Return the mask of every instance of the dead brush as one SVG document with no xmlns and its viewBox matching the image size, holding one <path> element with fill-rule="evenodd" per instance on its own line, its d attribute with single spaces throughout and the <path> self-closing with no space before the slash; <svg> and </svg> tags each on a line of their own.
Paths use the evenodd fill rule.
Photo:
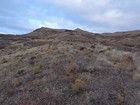
<svg viewBox="0 0 140 105">
<path fill-rule="evenodd" d="M 93 51 L 90 49 L 84 49 L 84 52 L 83 52 L 86 57 L 92 57 L 93 55 Z"/>
<path fill-rule="evenodd" d="M 66 75 L 70 77 L 68 78 L 72 81 L 76 80 L 75 79 L 78 75 L 77 71 L 79 67 L 76 63 L 72 63 L 68 65 L 66 69 Z"/>
<path fill-rule="evenodd" d="M 131 55 L 127 54 L 126 53 L 123 57 L 124 62 L 128 64 L 133 62 L 133 59 Z"/>
</svg>

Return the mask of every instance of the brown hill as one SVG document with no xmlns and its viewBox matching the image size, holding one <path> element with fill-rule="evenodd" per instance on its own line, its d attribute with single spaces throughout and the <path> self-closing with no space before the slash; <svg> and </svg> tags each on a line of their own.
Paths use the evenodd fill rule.
<svg viewBox="0 0 140 105">
<path fill-rule="evenodd" d="M 0 105 L 140 105 L 140 31 L 121 32 L 104 34 L 92 33 L 79 29 L 74 30 L 60 29 L 54 29 L 46 28 L 42 27 L 42 28 L 37 29 L 30 33 L 23 35 L 4 35 L 0 34 Z"/>
</svg>

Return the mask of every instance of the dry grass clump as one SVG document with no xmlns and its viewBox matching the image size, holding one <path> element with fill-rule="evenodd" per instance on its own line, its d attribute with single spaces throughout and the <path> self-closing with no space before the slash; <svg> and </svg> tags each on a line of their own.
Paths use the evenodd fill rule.
<svg viewBox="0 0 140 105">
<path fill-rule="evenodd" d="M 93 55 L 93 51 L 90 49 L 84 49 L 84 55 L 87 57 L 92 57 Z"/>
<path fill-rule="evenodd" d="M 69 80 L 72 81 L 73 81 L 77 78 L 78 74 L 77 69 L 78 71 L 79 66 L 75 63 L 71 63 L 67 66 L 66 71 L 66 75 L 69 76 Z"/>
<path fill-rule="evenodd" d="M 35 74 L 39 73 L 40 71 L 43 67 L 43 65 L 41 64 L 39 64 L 35 66 L 32 68 L 32 73 Z"/>
<path fill-rule="evenodd" d="M 58 50 L 62 52 L 70 52 L 68 51 L 72 48 L 70 46 L 66 45 L 64 46 L 62 45 L 58 47 Z"/>
<path fill-rule="evenodd" d="M 107 57 L 111 57 L 112 55 L 112 53 L 107 51 L 106 53 L 105 51 L 105 56 Z"/>
<path fill-rule="evenodd" d="M 48 55 L 52 55 L 56 49 L 56 47 L 54 46 L 49 46 L 46 52 Z"/>
<path fill-rule="evenodd" d="M 85 94 L 85 100 L 88 101 L 92 100 L 96 95 L 95 92 L 91 91 L 87 92 Z"/>
<path fill-rule="evenodd" d="M 11 80 L 12 85 L 15 87 L 19 86 L 20 84 L 19 80 L 15 78 Z"/>
<path fill-rule="evenodd" d="M 140 73 L 137 72 L 133 74 L 133 80 L 139 82 L 140 82 Z"/>
<path fill-rule="evenodd" d="M 119 70 L 125 70 L 127 66 L 127 64 L 123 63 L 119 63 L 116 65 Z"/>
<path fill-rule="evenodd" d="M 19 59 L 13 58 L 15 59 L 11 62 L 10 67 L 14 70 L 21 69 L 19 68 L 24 68 L 25 64 Z"/>
<path fill-rule="evenodd" d="M 53 63 L 54 65 L 58 65 L 60 63 L 59 59 L 55 58 L 53 58 Z"/>
<path fill-rule="evenodd" d="M 78 79 L 75 79 L 74 83 L 73 83 L 71 88 L 73 93 L 77 93 L 80 92 L 80 91 L 84 85 L 84 81 L 82 79 L 76 78 Z"/>
<path fill-rule="evenodd" d="M 87 72 L 91 72 L 91 73 L 95 71 L 95 67 L 91 65 L 92 66 L 87 66 L 86 70 Z"/>
<path fill-rule="evenodd" d="M 70 74 L 76 74 L 77 72 L 78 67 L 79 68 L 77 64 L 76 63 L 72 63 L 68 65 L 67 68 L 67 73 Z"/>
<path fill-rule="evenodd" d="M 39 86 L 41 82 L 41 79 L 40 78 L 36 78 L 36 79 L 32 81 L 33 85 Z"/>
<path fill-rule="evenodd" d="M 127 63 L 132 63 L 133 61 L 133 59 L 131 55 L 127 54 L 126 53 L 123 57 L 124 62 Z"/>
<path fill-rule="evenodd" d="M 104 53 L 106 54 L 105 55 L 107 58 L 108 59 L 112 62 L 113 65 L 116 65 L 119 61 L 119 56 L 115 55 L 113 55 L 113 53 L 108 51 Z"/>
<path fill-rule="evenodd" d="M 132 64 L 133 66 L 133 59 L 131 55 L 129 54 L 122 54 L 124 55 L 120 56 L 120 61 L 115 63 L 118 69 L 123 70 L 132 70 L 133 68 Z"/>
<path fill-rule="evenodd" d="M 116 65 L 120 67 L 121 68 L 126 68 L 124 67 L 131 63 L 133 63 L 133 59 L 131 55 L 129 54 L 123 53 L 125 54 L 120 54 L 123 52 L 113 52 L 115 53 L 111 52 L 107 51 L 106 53 L 105 51 L 105 55 L 109 61 L 111 61 L 113 65 Z"/>
<path fill-rule="evenodd" d="M 124 105 L 125 99 L 124 95 L 122 93 L 118 93 L 117 96 L 118 104 L 120 105 Z"/>
</svg>

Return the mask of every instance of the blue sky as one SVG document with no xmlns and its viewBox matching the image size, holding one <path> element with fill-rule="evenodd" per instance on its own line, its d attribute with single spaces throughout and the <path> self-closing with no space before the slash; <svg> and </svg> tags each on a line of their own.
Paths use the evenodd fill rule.
<svg viewBox="0 0 140 105">
<path fill-rule="evenodd" d="M 88 31 L 97 32 L 111 32 L 122 31 L 135 30 L 139 30 L 140 28 L 140 0 L 0 0 L 0 33 L 18 34 L 22 34 L 30 32 L 35 29 L 41 27 L 59 28 L 72 29 L 80 28 Z"/>
</svg>

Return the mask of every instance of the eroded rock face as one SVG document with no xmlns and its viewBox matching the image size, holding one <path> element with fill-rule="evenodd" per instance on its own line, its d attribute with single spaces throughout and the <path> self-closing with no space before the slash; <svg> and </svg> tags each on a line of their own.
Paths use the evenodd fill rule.
<svg viewBox="0 0 140 105">
<path fill-rule="evenodd" d="M 134 32 L 116 33 L 101 34 L 91 33 L 78 29 L 74 30 L 54 29 L 44 28 L 40 28 L 28 34 L 19 36 L 4 35 L 0 35 L 0 43 L 3 45 L 0 45 L 0 105 L 140 105 L 140 46 L 140 38 L 139 31 Z"/>
</svg>

